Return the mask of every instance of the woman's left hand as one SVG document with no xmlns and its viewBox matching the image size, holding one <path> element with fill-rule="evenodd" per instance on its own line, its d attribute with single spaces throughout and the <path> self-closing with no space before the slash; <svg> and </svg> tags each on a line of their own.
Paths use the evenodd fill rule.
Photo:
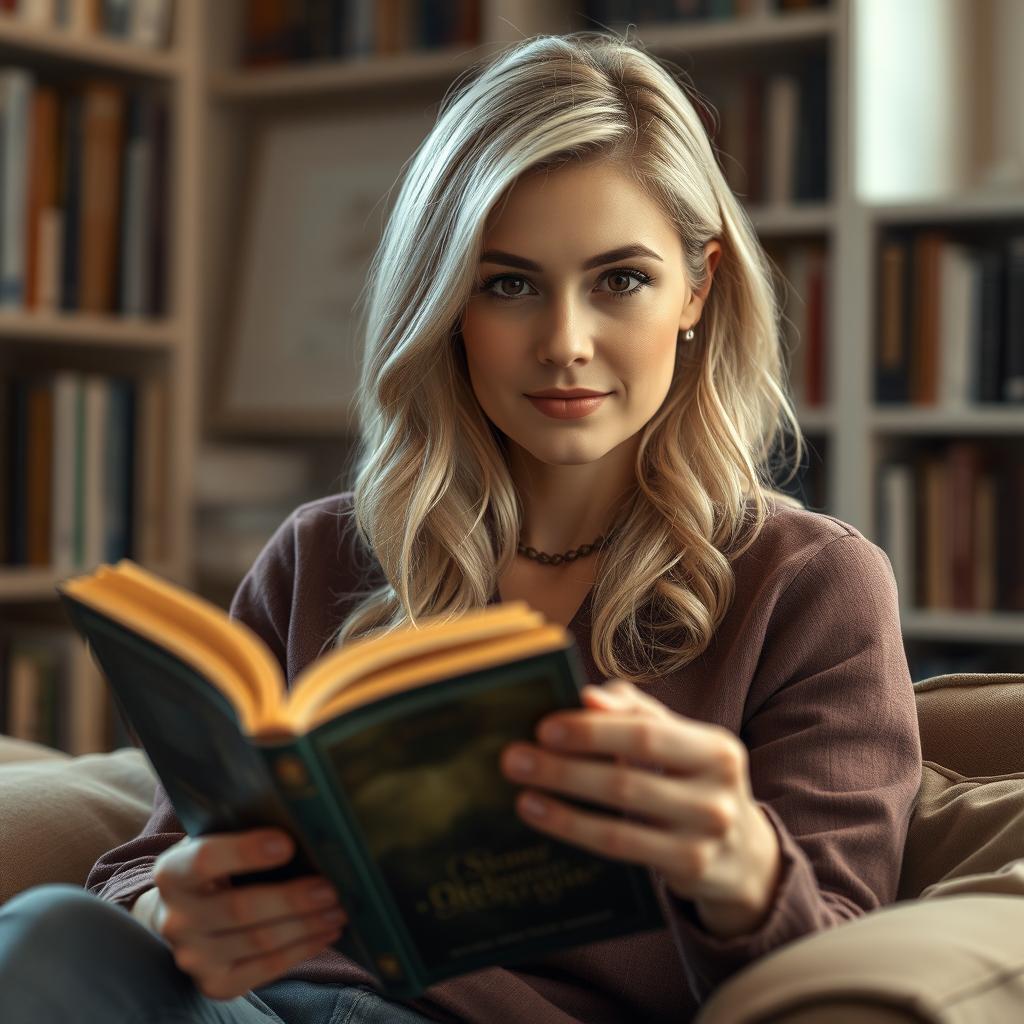
<svg viewBox="0 0 1024 1024">
<path fill-rule="evenodd" d="M 729 730 L 681 716 L 625 680 L 617 680 L 601 687 L 587 686 L 582 690 L 584 709 L 552 713 L 538 725 L 539 746 L 513 743 L 503 751 L 501 766 L 508 779 L 538 788 L 519 794 L 518 811 L 531 827 L 603 855 L 657 869 L 675 894 L 694 903 L 704 926 L 724 938 L 754 931 L 768 913 L 778 880 L 781 858 L 776 831 L 751 795 L 746 747 Z M 624 810 L 639 821 L 590 813 L 552 797 L 555 792 Z M 524 772 L 513 768 L 516 752 L 533 755 L 534 769 Z M 551 726 L 563 726 L 564 738 L 552 735 Z M 530 813 L 533 805 L 543 807 L 543 814 Z"/>
</svg>

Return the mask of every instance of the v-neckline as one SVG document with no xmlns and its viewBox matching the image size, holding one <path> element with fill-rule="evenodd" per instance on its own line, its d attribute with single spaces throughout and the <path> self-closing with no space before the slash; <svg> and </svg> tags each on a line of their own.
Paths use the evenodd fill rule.
<svg viewBox="0 0 1024 1024">
<path fill-rule="evenodd" d="M 575 632 L 573 627 L 578 625 L 585 626 L 584 612 L 589 613 L 589 609 L 593 594 L 594 586 L 592 585 L 587 591 L 582 601 L 564 628 L 569 630 Z M 488 605 L 505 603 L 504 599 L 501 597 L 499 589 L 496 587 L 488 601 Z"/>
</svg>

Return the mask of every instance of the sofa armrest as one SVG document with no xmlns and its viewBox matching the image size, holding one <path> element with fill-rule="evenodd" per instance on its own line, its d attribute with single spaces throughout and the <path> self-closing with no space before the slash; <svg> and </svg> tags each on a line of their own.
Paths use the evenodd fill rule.
<svg viewBox="0 0 1024 1024">
<path fill-rule="evenodd" d="M 1024 1020 L 1024 897 L 999 893 L 973 893 L 892 904 L 826 931 L 802 938 L 753 963 L 720 987 L 702 1007 L 696 1024 L 794 1024 L 819 1020 L 869 1024 L 901 1020 L 945 1024 L 967 1020 Z"/>
<path fill-rule="evenodd" d="M 0 905 L 25 888 L 53 881 L 82 885 L 98 856 L 139 834 L 150 816 L 156 779 L 142 750 L 126 748 L 109 753 L 70 757 L 57 752 L 39 753 L 40 748 L 24 757 L 0 762 Z M 12 753 L 11 741 L 4 740 L 4 754 Z"/>
<path fill-rule="evenodd" d="M 68 760 L 70 755 L 45 745 L 0 734 L 0 764 L 12 762 L 18 762 L 44 760 Z"/>
</svg>

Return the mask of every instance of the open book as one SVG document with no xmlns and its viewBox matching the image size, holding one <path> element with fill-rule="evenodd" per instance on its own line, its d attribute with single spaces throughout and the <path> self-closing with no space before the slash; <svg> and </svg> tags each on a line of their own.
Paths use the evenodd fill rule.
<svg viewBox="0 0 1024 1024">
<path fill-rule="evenodd" d="M 286 867 L 235 877 L 234 885 L 320 872 L 334 883 L 350 920 L 334 947 L 372 972 L 391 997 L 412 997 L 439 980 L 494 965 L 510 965 L 585 943 L 666 927 L 647 869 L 600 856 L 532 829 L 514 811 L 517 787 L 500 773 L 500 752 L 514 739 L 534 740 L 537 722 L 556 709 L 581 707 L 582 666 L 572 634 L 518 600 L 451 617 L 434 616 L 389 632 L 381 631 L 328 651 L 298 674 L 289 690 L 280 664 L 260 636 L 216 606 L 126 560 L 59 584 L 60 599 L 106 677 L 121 713 L 135 732 L 189 836 L 277 825 L 294 837 L 298 853 Z"/>
</svg>

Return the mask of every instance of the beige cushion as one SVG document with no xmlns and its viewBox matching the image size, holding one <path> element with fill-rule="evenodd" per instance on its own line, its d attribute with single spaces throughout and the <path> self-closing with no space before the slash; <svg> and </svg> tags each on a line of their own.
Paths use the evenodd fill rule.
<svg viewBox="0 0 1024 1024">
<path fill-rule="evenodd" d="M 939 676 L 913 684 L 921 735 L 923 760 L 942 765 L 966 777 L 985 777 L 1024 771 L 1024 678 L 1020 673 L 964 673 Z"/>
<path fill-rule="evenodd" d="M 92 865 L 102 854 L 137 835 L 150 815 L 155 781 L 148 762 L 140 749 L 126 748 L 110 753 L 69 757 L 33 744 L 27 744 L 0 737 L 0 830 L 0 904 L 27 887 L 48 882 L 65 882 L 82 885 Z"/>
<path fill-rule="evenodd" d="M 68 759 L 70 755 L 50 747 L 0 734 L 0 764 L 13 761 L 48 760 Z"/>
<path fill-rule="evenodd" d="M 919 900 L 887 906 L 835 928 L 799 939 L 755 962 L 722 986 L 704 1005 L 697 1024 L 792 1024 L 808 1022 L 903 1020 L 941 1024 L 1024 1021 L 1024 898 L 971 894 Z"/>
<path fill-rule="evenodd" d="M 922 781 L 904 852 L 898 899 L 940 896 L 950 892 L 978 891 L 1002 891 L 1024 896 L 1024 871 L 1014 869 L 1014 865 L 1024 865 L 1024 771 L 970 779 L 936 763 L 926 761 L 922 768 Z M 973 880 L 965 889 L 964 879 Z M 994 882 L 985 881 L 990 876 L 996 876 Z"/>
<path fill-rule="evenodd" d="M 915 685 L 924 758 L 921 787 L 908 832 L 899 890 L 899 902 L 785 946 L 744 969 L 716 992 L 698 1015 L 698 1024 L 878 1024 L 908 1020 L 944 1024 L 1024 1020 L 1024 743 L 1024 674 L 940 676 Z"/>
</svg>

